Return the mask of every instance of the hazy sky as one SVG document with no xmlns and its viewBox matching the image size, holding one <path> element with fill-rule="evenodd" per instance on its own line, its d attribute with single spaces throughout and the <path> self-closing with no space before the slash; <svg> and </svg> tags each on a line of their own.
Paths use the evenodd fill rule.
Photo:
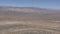
<svg viewBox="0 0 60 34">
<path fill-rule="evenodd" d="M 60 0 L 0 0 L 0 6 L 11 6 L 24 7 L 36 7 L 45 8 L 56 9 L 60 9 Z"/>
</svg>

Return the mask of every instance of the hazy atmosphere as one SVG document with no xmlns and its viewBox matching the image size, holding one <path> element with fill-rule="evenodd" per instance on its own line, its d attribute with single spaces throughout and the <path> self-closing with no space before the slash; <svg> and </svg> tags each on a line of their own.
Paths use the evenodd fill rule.
<svg viewBox="0 0 60 34">
<path fill-rule="evenodd" d="M 60 34 L 60 0 L 0 0 L 0 34 Z"/>
<path fill-rule="evenodd" d="M 10 6 L 23 7 L 36 7 L 43 8 L 56 9 L 60 9 L 60 0 L 0 0 L 0 6 Z"/>
</svg>

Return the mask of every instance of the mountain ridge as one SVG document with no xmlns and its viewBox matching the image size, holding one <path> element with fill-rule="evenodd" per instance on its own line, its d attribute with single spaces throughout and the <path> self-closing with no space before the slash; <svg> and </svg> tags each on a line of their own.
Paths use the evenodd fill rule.
<svg viewBox="0 0 60 34">
<path fill-rule="evenodd" d="M 41 17 L 42 19 L 60 19 L 59 17 L 60 17 L 60 11 L 57 11 L 57 10 L 48 10 L 48 9 L 34 8 L 34 7 L 31 8 L 31 7 L 29 8 L 29 7 L 25 8 L 24 7 L 22 8 L 22 7 L 20 8 L 19 6 L 17 9 L 16 7 L 8 7 L 8 8 L 4 7 L 2 8 L 2 7 L 0 7 L 0 16 L 3 16 L 4 19 L 6 17 L 10 19 L 10 17 L 13 18 L 12 16 L 14 16 L 16 19 L 17 17 L 21 17 L 23 19 L 23 18 L 26 18 L 26 19 L 33 19 L 33 18 L 40 19 Z M 9 15 L 10 17 L 8 17 Z M 23 18 L 22 17 L 23 17 Z"/>
</svg>

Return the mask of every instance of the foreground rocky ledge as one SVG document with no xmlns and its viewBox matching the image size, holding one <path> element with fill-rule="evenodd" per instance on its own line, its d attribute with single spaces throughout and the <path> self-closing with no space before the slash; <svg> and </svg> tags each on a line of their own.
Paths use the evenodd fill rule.
<svg viewBox="0 0 60 34">
<path fill-rule="evenodd" d="M 60 34 L 60 30 L 59 23 L 51 23 L 40 21 L 0 21 L 0 34 Z"/>
</svg>

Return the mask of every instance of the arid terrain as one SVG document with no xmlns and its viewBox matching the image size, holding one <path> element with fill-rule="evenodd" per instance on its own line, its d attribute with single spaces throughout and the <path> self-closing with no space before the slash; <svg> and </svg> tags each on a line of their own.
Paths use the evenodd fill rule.
<svg viewBox="0 0 60 34">
<path fill-rule="evenodd" d="M 42 8 L 28 7 L 0 7 L 0 34 L 60 34 L 60 10 L 55 10 Z"/>
</svg>

